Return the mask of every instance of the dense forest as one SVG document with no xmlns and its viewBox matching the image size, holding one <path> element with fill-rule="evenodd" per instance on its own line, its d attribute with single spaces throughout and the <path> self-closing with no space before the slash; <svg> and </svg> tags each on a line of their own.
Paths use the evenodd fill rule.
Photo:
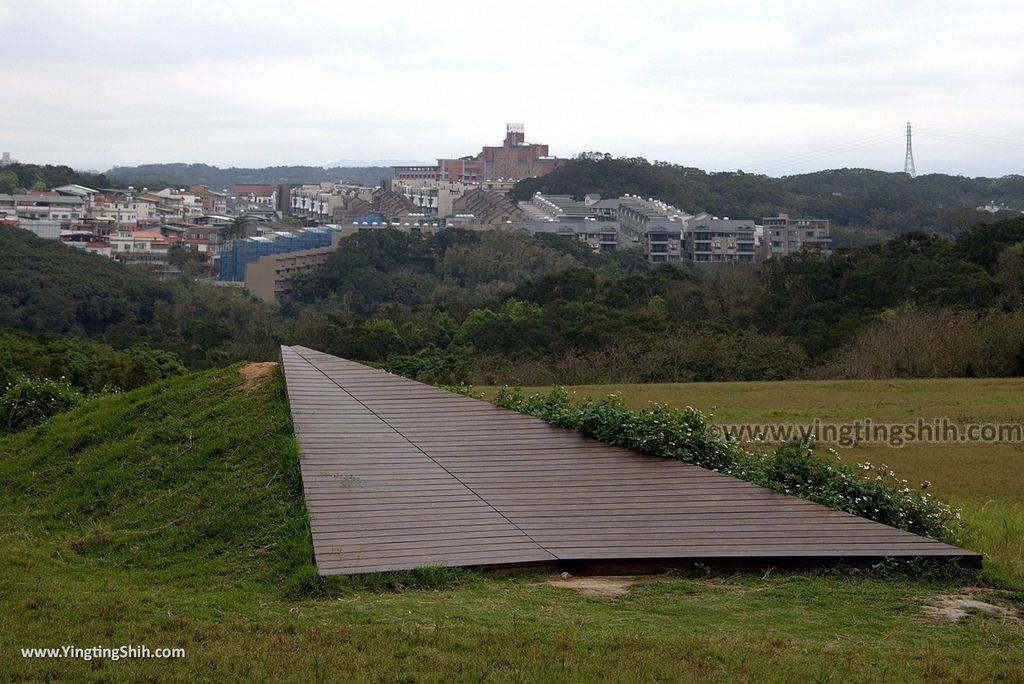
<svg viewBox="0 0 1024 684">
<path fill-rule="evenodd" d="M 311 184 L 325 182 L 343 182 L 373 186 L 393 176 L 391 167 L 340 167 L 328 168 L 312 166 L 283 166 L 260 168 L 221 168 L 204 164 L 170 163 L 115 167 L 106 172 L 107 176 L 126 185 L 138 187 L 150 187 L 164 185 L 186 187 L 192 184 L 203 184 L 214 189 L 232 189 L 235 184 L 256 183 L 290 183 Z"/>
<path fill-rule="evenodd" d="M 93 188 L 113 188 L 112 181 L 105 175 L 80 172 L 66 166 L 40 165 L 15 163 L 0 167 L 0 193 L 7 194 L 24 193 L 31 190 L 47 190 L 69 184 L 78 184 Z"/>
<path fill-rule="evenodd" d="M 579 199 L 591 191 L 608 198 L 628 194 L 659 198 L 690 212 L 704 211 L 719 216 L 759 218 L 785 212 L 798 216 L 830 219 L 835 225 L 879 229 L 893 234 L 920 229 L 953 235 L 979 221 L 1012 217 L 1014 212 L 994 217 L 975 208 L 993 203 L 1017 210 L 1024 209 L 1024 176 L 1008 176 L 997 179 L 930 174 L 912 178 L 904 174 L 862 169 L 840 169 L 776 178 L 739 171 L 715 173 L 661 162 L 651 163 L 642 158 L 615 158 L 603 153 L 586 153 L 546 176 L 520 181 L 510 195 L 517 199 L 527 199 L 536 192 L 573 195 Z"/>
<path fill-rule="evenodd" d="M 507 231 L 476 232 L 451 230 L 423 236 L 387 230 L 360 233 L 344 240 L 322 269 L 299 280 L 295 300 L 272 308 L 239 291 L 182 278 L 159 281 L 147 271 L 81 253 L 16 229 L 0 228 L 0 293 L 0 326 L 41 335 L 68 335 L 102 344 L 116 352 L 168 353 L 188 368 L 205 368 L 247 359 L 273 359 L 281 343 L 305 345 L 430 381 L 522 384 L 774 379 L 804 377 L 902 377 L 1024 375 L 1024 217 L 971 226 L 954 241 L 932 233 L 909 231 L 882 243 L 842 249 L 828 256 L 813 252 L 760 264 L 723 264 L 716 268 L 648 264 L 632 252 L 599 254 L 564 238 Z"/>
<path fill-rule="evenodd" d="M 0 327 L 35 333 L 70 335 L 105 341 L 120 350 L 139 344 L 172 352 L 190 368 L 207 368 L 246 358 L 263 358 L 273 351 L 270 330 L 274 316 L 267 307 L 248 295 L 182 277 L 176 280 L 160 280 L 144 266 L 129 266 L 73 249 L 57 241 L 40 239 L 28 231 L 0 226 L 0 323 Z"/>
</svg>

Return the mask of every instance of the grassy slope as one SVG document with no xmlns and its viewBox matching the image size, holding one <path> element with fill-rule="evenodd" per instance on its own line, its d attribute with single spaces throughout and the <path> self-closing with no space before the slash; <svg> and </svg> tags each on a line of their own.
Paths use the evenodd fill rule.
<svg viewBox="0 0 1024 684">
<path fill-rule="evenodd" d="M 938 595 L 965 591 L 1004 605 L 1024 606 L 1020 593 L 994 588 L 965 590 L 963 582 L 987 584 L 988 578 L 915 579 L 806 573 L 759 576 L 653 578 L 619 599 L 588 598 L 545 584 L 543 576 L 426 573 L 335 583 L 325 598 L 295 598 L 293 590 L 308 569 L 309 548 L 295 475 L 295 448 L 279 377 L 252 391 L 238 391 L 235 368 L 195 375 L 91 403 L 36 430 L 0 440 L 0 673 L 12 679 L 138 680 L 392 681 L 449 680 L 496 681 L 696 681 L 742 679 L 761 681 L 1015 680 L 1024 678 L 1021 624 L 976 614 L 955 625 L 935 624 L 921 616 L 921 606 Z M 117 645 L 186 646 L 187 659 L 101 661 L 23 660 L 16 651 L 19 646 Z M 417 582 L 416 588 L 387 588 L 399 582 Z"/>
</svg>

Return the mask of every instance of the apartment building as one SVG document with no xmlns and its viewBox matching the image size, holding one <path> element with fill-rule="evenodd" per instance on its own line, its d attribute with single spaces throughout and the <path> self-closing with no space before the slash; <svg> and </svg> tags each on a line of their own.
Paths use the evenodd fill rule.
<svg viewBox="0 0 1024 684">
<path fill-rule="evenodd" d="M 754 261 L 756 257 L 755 241 L 756 227 L 754 220 L 732 220 L 727 217 L 719 218 L 704 214 L 700 214 L 687 220 L 684 235 L 684 245 L 687 258 L 697 262 L 723 262 Z"/>
<path fill-rule="evenodd" d="M 600 221 L 594 218 L 585 218 L 580 220 L 564 219 L 527 220 L 513 223 L 513 227 L 534 234 L 553 234 L 587 244 L 593 250 L 599 252 L 608 252 L 618 250 L 620 246 L 621 225 L 616 221 Z"/>
<path fill-rule="evenodd" d="M 332 232 L 330 245 L 316 248 L 265 255 L 246 265 L 244 275 L 244 288 L 255 296 L 266 302 L 271 303 L 287 300 L 293 293 L 295 276 L 315 270 L 325 263 L 329 255 L 337 251 L 341 239 L 357 232 L 357 228 L 345 228 Z"/>
<path fill-rule="evenodd" d="M 99 193 L 92 197 L 92 203 L 88 213 L 89 217 L 101 221 L 108 221 L 118 225 L 137 225 L 148 221 L 154 218 L 154 202 L 140 201 L 137 197 L 127 194 L 109 194 Z"/>
<path fill-rule="evenodd" d="M 345 208 L 354 198 L 367 203 L 372 202 L 376 188 L 348 184 L 324 182 L 317 184 L 307 184 L 291 188 L 289 192 L 289 213 L 314 221 L 331 221 L 336 211 Z"/>
<path fill-rule="evenodd" d="M 116 231 L 110 235 L 111 255 L 121 261 L 164 265 L 168 263 L 168 252 L 171 246 L 177 243 L 177 239 L 167 237 L 163 233 L 155 231 L 142 231 L 126 229 Z"/>
<path fill-rule="evenodd" d="M 619 199 L 615 214 L 622 228 L 624 246 L 638 248 L 643 252 L 645 259 L 653 263 L 668 262 L 679 262 L 685 255 L 683 245 L 683 234 L 686 228 L 686 220 L 692 218 L 678 209 L 662 201 L 627 195 Z"/>
<path fill-rule="evenodd" d="M 521 210 L 511 201 L 503 195 L 477 188 L 460 197 L 452 204 L 455 215 L 471 215 L 477 219 L 484 225 L 497 226 L 521 220 L 523 215 Z"/>
<path fill-rule="evenodd" d="M 529 201 L 520 201 L 519 206 L 526 216 L 533 220 L 581 220 L 592 217 L 593 213 L 585 203 L 574 200 L 570 195 L 545 195 L 537 192 Z"/>
<path fill-rule="evenodd" d="M 259 205 L 264 205 L 276 208 L 277 194 L 277 190 L 274 185 L 268 184 L 235 184 L 233 192 L 238 201 Z"/>
<path fill-rule="evenodd" d="M 193 195 L 199 198 L 203 213 L 208 214 L 224 214 L 228 212 L 227 201 L 228 196 L 226 191 L 217 191 L 211 190 L 208 186 L 200 184 L 194 184 L 189 187 L 189 192 Z"/>
<path fill-rule="evenodd" d="M 830 223 L 827 219 L 794 219 L 785 214 L 780 214 L 776 217 L 768 217 L 761 219 L 764 233 L 762 249 L 762 257 L 767 258 L 793 255 L 804 249 L 818 249 L 827 253 L 831 250 Z"/>
<path fill-rule="evenodd" d="M 0 215 L 5 219 L 5 223 L 16 224 L 21 228 L 28 230 L 40 237 L 48 239 L 59 239 L 61 231 L 81 223 L 85 214 L 85 200 L 81 197 L 60 195 L 54 192 L 43 192 L 35 191 L 25 194 L 0 194 Z"/>
<path fill-rule="evenodd" d="M 455 201 L 473 188 L 467 184 L 458 182 L 431 180 L 393 180 L 384 182 L 385 189 L 390 189 L 401 194 L 411 201 L 419 213 L 429 217 L 450 217 L 454 212 L 453 206 Z"/>
</svg>

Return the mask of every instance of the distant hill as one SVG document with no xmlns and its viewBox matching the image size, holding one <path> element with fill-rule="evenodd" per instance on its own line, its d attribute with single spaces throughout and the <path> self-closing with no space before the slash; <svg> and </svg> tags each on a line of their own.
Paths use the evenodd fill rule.
<svg viewBox="0 0 1024 684">
<path fill-rule="evenodd" d="M 993 203 L 1019 211 L 1024 208 L 1024 176 L 1017 175 L 1000 178 L 971 178 L 934 174 L 911 178 L 904 174 L 862 169 L 838 169 L 778 178 L 741 172 L 707 172 L 700 169 L 662 163 L 651 163 L 642 158 L 616 158 L 594 152 L 577 157 L 547 176 L 520 181 L 510 195 L 515 199 L 526 199 L 536 192 L 573 195 L 580 199 L 590 191 L 609 198 L 629 193 L 662 199 L 690 212 L 705 211 L 720 216 L 758 218 L 784 211 L 794 215 L 826 218 L 841 226 L 872 227 L 896 233 L 923 227 L 953 234 L 979 221 L 992 218 L 992 214 L 976 212 L 975 208 Z"/>
<path fill-rule="evenodd" d="M 436 162 L 430 161 L 401 159 L 379 160 L 366 161 L 362 160 L 343 159 L 325 165 L 325 167 L 355 167 L 359 168 L 370 167 L 414 166 L 419 166 L 426 165 L 433 166 Z"/>
<path fill-rule="evenodd" d="M 336 167 L 327 168 L 312 166 L 279 166 L 263 168 L 221 168 L 205 164 L 167 163 L 117 167 L 111 169 L 104 174 L 112 180 L 138 187 L 165 185 L 184 187 L 193 184 L 202 184 L 214 189 L 231 189 L 235 184 L 250 183 L 295 183 L 346 182 L 373 186 L 394 175 L 390 166 Z"/>
</svg>

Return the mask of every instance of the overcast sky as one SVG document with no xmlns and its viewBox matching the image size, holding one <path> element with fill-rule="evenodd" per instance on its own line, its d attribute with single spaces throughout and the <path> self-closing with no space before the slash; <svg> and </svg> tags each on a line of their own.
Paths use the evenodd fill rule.
<svg viewBox="0 0 1024 684">
<path fill-rule="evenodd" d="M 222 166 L 319 165 L 342 159 L 432 159 L 476 153 L 483 144 L 500 144 L 506 122 L 525 122 L 527 141 L 548 143 L 557 157 L 590 150 L 662 160 L 714 170 L 744 169 L 778 175 L 850 165 L 901 171 L 904 158 L 903 128 L 909 119 L 920 131 L 913 140 L 917 171 L 996 176 L 1024 171 L 1024 4 L 1017 1 L 800 1 L 558 2 L 256 1 L 0 0 L 0 147 L 22 161 L 92 168 L 160 162 L 204 162 Z"/>
</svg>

